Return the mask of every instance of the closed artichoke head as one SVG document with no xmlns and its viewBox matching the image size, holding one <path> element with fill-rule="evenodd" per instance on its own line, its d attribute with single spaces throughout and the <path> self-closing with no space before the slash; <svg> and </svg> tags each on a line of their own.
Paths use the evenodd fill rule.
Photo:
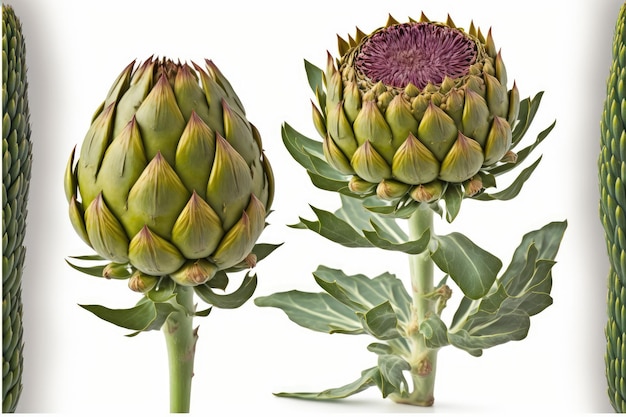
<svg viewBox="0 0 626 417">
<path fill-rule="evenodd" d="M 249 255 L 264 226 L 273 198 L 274 180 L 270 164 L 263 151 L 260 133 L 248 120 L 242 105 L 229 82 L 212 61 L 206 60 L 205 67 L 151 57 L 139 65 L 132 61 L 117 77 L 94 117 L 82 144 L 79 159 L 75 162 L 73 151 L 65 173 L 65 188 L 70 208 L 70 219 L 77 232 L 100 256 L 126 266 L 132 279 L 128 286 L 140 292 L 151 286 L 153 281 L 147 277 L 170 275 L 179 285 L 200 285 L 213 277 L 217 271 L 243 262 Z"/>
</svg>

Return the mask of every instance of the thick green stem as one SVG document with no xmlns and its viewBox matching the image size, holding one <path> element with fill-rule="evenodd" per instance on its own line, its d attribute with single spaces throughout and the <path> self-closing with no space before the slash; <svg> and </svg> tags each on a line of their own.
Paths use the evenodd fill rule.
<svg viewBox="0 0 626 417">
<path fill-rule="evenodd" d="M 411 285 L 413 294 L 413 305 L 418 323 L 421 323 L 434 309 L 434 303 L 431 297 L 426 298 L 424 295 L 432 293 L 434 289 L 434 266 L 428 249 L 421 253 L 416 255 L 409 255 L 411 281 Z M 421 237 L 426 230 L 430 230 L 433 235 L 433 211 L 428 208 L 420 208 L 413 213 L 409 220 L 409 240 L 416 240 Z"/>
<path fill-rule="evenodd" d="M 170 413 L 188 413 L 190 409 L 191 389 L 197 333 L 193 328 L 193 318 L 190 312 L 194 310 L 193 299 L 193 290 L 187 287 L 177 286 L 177 301 L 184 311 L 177 311 L 169 316 L 162 328 L 165 338 L 168 353 L 170 388 Z"/>
<path fill-rule="evenodd" d="M 397 402 L 423 406 L 431 406 L 434 401 L 434 388 L 436 369 L 436 361 L 437 349 L 427 348 L 424 337 L 419 331 L 420 324 L 431 315 L 435 313 L 435 302 L 431 295 L 434 290 L 434 266 L 428 249 L 418 255 L 409 255 L 412 295 L 413 301 L 411 335 L 412 342 L 409 362 L 411 366 L 411 375 L 414 389 L 408 394 L 394 397 L 393 400 Z M 411 240 L 417 240 L 426 230 L 430 230 L 432 236 L 433 212 L 430 208 L 419 208 L 409 219 L 409 235 Z"/>
</svg>

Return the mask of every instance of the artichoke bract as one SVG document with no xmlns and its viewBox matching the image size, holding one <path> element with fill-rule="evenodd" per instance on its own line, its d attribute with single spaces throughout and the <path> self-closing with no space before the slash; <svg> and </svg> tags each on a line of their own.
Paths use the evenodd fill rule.
<svg viewBox="0 0 626 417">
<path fill-rule="evenodd" d="M 414 200 L 421 203 L 430 203 L 441 199 L 449 183 L 459 184 L 466 196 L 472 196 L 483 190 L 483 180 L 495 166 L 515 160 L 516 156 L 512 150 L 512 128 L 517 120 L 520 104 L 519 93 L 515 83 L 508 90 L 506 70 L 501 55 L 496 49 L 490 30 L 486 39 L 472 23 L 468 32 L 456 27 L 450 18 L 446 23 L 431 22 L 422 14 L 422 19 L 401 24 L 391 18 L 384 27 L 366 35 L 358 29 L 355 37 L 339 41 L 340 58 L 336 60 L 329 54 L 324 77 L 326 92 L 317 91 L 318 105 L 313 104 L 313 121 L 323 140 L 323 151 L 328 162 L 341 173 L 352 176 L 349 182 L 350 191 L 363 195 L 375 195 L 386 201 Z"/>
<path fill-rule="evenodd" d="M 130 277 L 129 286 L 139 291 L 150 289 L 159 277 L 168 276 L 178 285 L 195 286 L 209 282 L 217 272 L 241 265 L 253 266 L 256 262 L 252 250 L 265 225 L 273 197 L 273 177 L 270 165 L 264 154 L 259 132 L 246 118 L 244 108 L 230 84 L 211 60 L 205 60 L 205 67 L 170 60 L 149 58 L 140 65 L 129 64 L 116 79 L 103 103 L 96 112 L 83 142 L 77 163 L 73 151 L 67 166 L 65 185 L 71 222 L 79 236 L 102 257 L 111 261 L 103 273 Z"/>
</svg>

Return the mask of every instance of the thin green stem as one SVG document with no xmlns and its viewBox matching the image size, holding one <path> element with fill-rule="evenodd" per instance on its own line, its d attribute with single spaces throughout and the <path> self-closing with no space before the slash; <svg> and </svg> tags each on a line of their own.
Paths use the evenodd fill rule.
<svg viewBox="0 0 626 417">
<path fill-rule="evenodd" d="M 191 391 L 197 333 L 193 328 L 193 318 L 191 314 L 193 310 L 193 289 L 186 287 L 178 286 L 176 300 L 179 305 L 183 307 L 181 311 L 170 314 L 162 328 L 165 338 L 168 354 L 170 389 L 170 413 L 188 413 L 190 409 Z"/>
<path fill-rule="evenodd" d="M 413 304 L 412 309 L 412 325 L 410 331 L 411 343 L 411 353 L 408 359 L 411 369 L 411 374 L 413 385 L 413 390 L 407 394 L 391 397 L 395 402 L 424 406 L 431 406 L 434 401 L 434 386 L 436 370 L 436 360 L 437 350 L 427 347 L 424 337 L 418 330 L 423 321 L 435 312 L 435 301 L 429 296 L 434 290 L 434 266 L 428 249 L 421 253 L 409 256 Z M 408 220 L 409 230 L 409 239 L 416 240 L 428 229 L 433 235 L 433 211 L 428 208 L 420 208 L 414 212 Z"/>
</svg>

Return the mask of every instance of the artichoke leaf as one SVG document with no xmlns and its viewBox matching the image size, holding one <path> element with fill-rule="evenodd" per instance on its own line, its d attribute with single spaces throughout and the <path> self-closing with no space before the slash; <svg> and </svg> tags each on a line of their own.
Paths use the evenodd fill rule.
<svg viewBox="0 0 626 417">
<path fill-rule="evenodd" d="M 325 107 L 326 99 L 324 91 L 324 73 L 321 69 L 310 62 L 304 59 L 305 70 L 310 87 L 315 94 L 318 98 L 321 110 L 325 113 Z"/>
<path fill-rule="evenodd" d="M 170 279 L 165 277 L 161 277 L 155 287 L 146 294 L 147 298 L 156 303 L 161 303 L 166 302 L 172 299 L 176 295 L 175 291 L 176 285 L 174 281 Z"/>
<path fill-rule="evenodd" d="M 223 309 L 232 309 L 237 308 L 244 304 L 253 294 L 257 285 L 257 279 L 256 275 L 246 274 L 239 288 L 230 294 L 216 294 L 208 284 L 205 284 L 193 287 L 197 295 L 205 302 L 215 307 Z"/>
<path fill-rule="evenodd" d="M 70 157 L 68 161 L 64 175 L 64 189 L 66 197 L 68 204 L 76 196 L 77 192 L 77 176 L 74 160 L 76 149 L 76 147 L 74 147 L 71 152 Z M 6 162 L 3 162 L 3 166 L 6 170 L 10 165 L 11 161 L 7 160 Z M 3 178 L 7 178 L 8 172 L 3 172 Z M 7 156 L 8 152 L 3 155 Z"/>
<path fill-rule="evenodd" d="M 550 133 L 556 124 L 556 120 L 543 130 L 537 135 L 537 139 L 531 144 L 517 152 L 517 156 L 514 164 L 505 164 L 499 167 L 492 171 L 493 175 L 500 175 L 511 170 L 525 160 L 530 154 Z"/>
<path fill-rule="evenodd" d="M 342 181 L 347 183 L 348 176 L 342 173 L 333 167 L 329 164 L 324 159 L 320 159 L 313 155 L 310 156 L 311 163 L 313 170 L 309 172 L 311 172 L 326 178 L 337 181 Z"/>
<path fill-rule="evenodd" d="M 152 321 L 144 328 L 134 333 L 126 335 L 130 337 L 137 335 L 141 332 L 154 330 L 155 331 L 159 331 L 168 318 L 170 314 L 177 312 L 181 306 L 170 301 L 165 303 L 153 303 L 156 310 L 156 318 Z"/>
<path fill-rule="evenodd" d="M 472 299 L 478 299 L 486 295 L 493 284 L 502 266 L 502 262 L 496 257 L 478 246 L 465 236 L 455 232 L 448 235 L 433 237 L 438 246 L 431 252 L 431 256 L 436 265 L 444 272 L 448 274 L 466 296 Z"/>
<path fill-rule="evenodd" d="M 410 371 L 411 365 L 403 358 L 397 355 L 388 354 L 386 355 L 379 355 L 378 360 L 378 368 L 380 371 L 382 380 L 387 382 L 381 389 L 384 398 L 385 397 L 392 393 L 402 394 L 407 392 L 408 386 L 407 382 L 404 376 L 403 372 Z"/>
<path fill-rule="evenodd" d="M 340 387 L 328 389 L 320 392 L 298 392 L 290 393 L 286 392 L 276 393 L 275 396 L 284 397 L 305 399 L 314 400 L 332 400 L 345 398 L 363 391 L 371 386 L 381 385 L 381 373 L 378 367 L 373 367 L 363 371 L 358 379 L 350 383 Z"/>
<path fill-rule="evenodd" d="M 408 236 L 405 231 L 401 228 L 393 217 L 384 217 L 364 206 L 360 199 L 351 198 L 347 195 L 341 195 L 341 208 L 334 212 L 336 216 L 351 224 L 356 230 L 374 230 L 380 235 L 385 237 L 392 241 L 399 242 L 404 242 L 408 240 Z"/>
<path fill-rule="evenodd" d="M 92 255 L 91 255 L 70 256 L 70 258 L 79 260 L 92 261 L 104 261 L 107 259 L 97 254 Z"/>
<path fill-rule="evenodd" d="M 392 347 L 385 343 L 375 342 L 367 346 L 367 350 L 369 351 L 380 355 L 385 354 L 390 354 L 394 351 Z"/>
<path fill-rule="evenodd" d="M 530 145 L 520 150 L 516 154 L 515 162 L 509 162 L 493 168 L 488 171 L 494 176 L 498 176 L 510 171 L 520 165 L 530 154 L 549 134 L 556 125 L 556 120 L 554 122 L 538 134 L 536 140 Z"/>
<path fill-rule="evenodd" d="M 300 217 L 300 222 L 290 226 L 296 228 L 303 228 L 311 230 L 328 239 L 334 242 L 347 247 L 355 247 L 368 248 L 373 246 L 363 235 L 347 222 L 338 217 L 336 214 L 311 206 L 310 206 L 316 215 L 318 220 L 316 221 L 308 220 Z"/>
<path fill-rule="evenodd" d="M 88 267 L 81 266 L 73 263 L 67 260 L 66 259 L 66 263 L 74 269 L 81 272 L 86 274 L 89 275 L 100 278 L 103 278 L 103 271 L 106 266 L 106 264 Z"/>
<path fill-rule="evenodd" d="M 464 350 L 474 356 L 482 356 L 482 350 L 488 348 L 511 341 L 518 341 L 524 339 L 528 332 L 530 325 L 530 320 L 528 315 L 523 312 L 517 312 L 513 311 L 508 314 L 504 315 L 494 315 L 492 320 L 486 323 L 479 332 L 470 332 L 464 329 L 447 334 L 451 344 L 456 347 Z"/>
<path fill-rule="evenodd" d="M 472 197 L 472 198 L 483 201 L 498 200 L 505 201 L 516 197 L 520 192 L 524 184 L 530 177 L 541 161 L 542 157 L 539 157 L 533 164 L 523 170 L 508 187 L 501 191 L 493 193 L 488 193 L 484 192 Z"/>
<path fill-rule="evenodd" d="M 340 182 L 347 185 L 347 176 L 343 174 L 327 163 L 325 159 L 322 142 L 316 141 L 309 138 L 294 129 L 288 124 L 284 124 L 282 130 L 282 134 L 284 145 L 295 160 L 306 169 L 310 176 L 322 178 L 326 181 L 330 180 Z M 323 186 L 317 188 L 326 189 Z"/>
<path fill-rule="evenodd" d="M 551 288 L 551 269 L 554 264 L 554 258 L 564 231 L 565 223 L 554 222 L 537 231 L 528 233 L 523 239 L 506 271 L 497 279 L 492 288 L 486 296 L 479 300 L 471 300 L 466 297 L 462 299 L 452 321 L 451 329 L 467 328 L 469 323 L 478 323 L 481 319 L 479 313 L 494 314 L 506 308 L 525 311 L 529 315 L 537 314 L 553 302 L 549 295 Z"/>
<path fill-rule="evenodd" d="M 403 282 L 393 274 L 384 273 L 372 278 L 361 274 L 353 275 L 347 275 L 342 271 L 320 265 L 313 274 L 317 284 L 336 300 L 349 307 L 357 313 L 362 315 L 388 301 L 402 323 L 409 323 L 411 314 L 411 299 L 404 286 Z"/>
<path fill-rule="evenodd" d="M 353 310 L 326 293 L 314 293 L 292 290 L 292 291 L 276 293 L 268 296 L 257 297 L 254 301 L 258 307 L 273 307 L 281 309 L 288 317 L 293 322 L 308 329 L 324 333 L 359 334 L 365 333 L 362 327 L 361 322 Z"/>
<path fill-rule="evenodd" d="M 437 315 L 432 315 L 420 323 L 419 331 L 424 337 L 428 347 L 434 349 L 444 347 L 450 344 L 448 337 L 448 330 L 442 319 Z"/>
<path fill-rule="evenodd" d="M 281 246 L 283 244 L 256 243 L 251 252 L 254 256 L 257 263 L 258 262 L 264 259 Z M 238 272 L 250 268 L 250 266 L 245 262 L 243 262 L 225 270 L 225 272 Z M 216 277 L 213 277 L 210 282 L 212 288 L 221 288 L 215 286 L 212 281 L 214 281 Z"/>
<path fill-rule="evenodd" d="M 221 270 L 217 271 L 214 277 L 205 284 L 212 288 L 221 289 L 219 290 L 225 291 L 230 281 L 227 273 L 225 273 L 231 269 Z"/>
<path fill-rule="evenodd" d="M 305 136 L 296 130 L 287 123 L 285 123 L 282 127 L 281 131 L 283 142 L 288 151 L 294 159 L 308 171 L 315 172 L 316 169 L 311 159 L 314 157 L 322 161 L 324 161 L 323 147 L 322 142 L 313 140 Z"/>
<path fill-rule="evenodd" d="M 134 307 L 125 309 L 112 309 L 99 305 L 79 305 L 84 309 L 92 313 L 101 319 L 120 327 L 137 331 L 128 336 L 133 336 L 142 331 L 159 330 L 169 315 L 177 310 L 172 304 L 166 303 L 155 303 L 144 297 Z"/>
<path fill-rule="evenodd" d="M 371 335 L 380 340 L 389 340 L 399 338 L 402 336 L 398 328 L 398 319 L 394 309 L 388 299 L 364 313 L 356 313 L 362 321 L 364 329 Z"/>
<path fill-rule="evenodd" d="M 515 251 L 510 264 L 500 279 L 503 283 L 507 284 L 516 279 L 524 279 L 525 277 L 520 276 L 520 272 L 524 269 L 528 255 L 528 248 L 532 245 L 537 248 L 537 259 L 548 260 L 554 260 L 557 254 L 567 226 L 567 221 L 551 222 L 539 229 L 528 233 L 524 235 L 520 244 Z"/>
<path fill-rule="evenodd" d="M 430 240 L 430 231 L 427 230 L 416 240 L 405 242 L 396 241 L 394 236 L 390 236 L 389 234 L 385 233 L 385 229 L 372 220 L 372 225 L 374 228 L 374 232 L 365 230 L 363 232 L 366 238 L 376 247 L 383 249 L 403 252 L 409 254 L 418 254 L 424 251 L 427 247 Z"/>
<path fill-rule="evenodd" d="M 358 198 L 360 197 L 360 195 L 352 192 L 349 188 L 348 183 L 345 179 L 341 180 L 335 180 L 307 171 L 312 183 L 318 188 L 322 190 L 329 191 L 337 192 L 343 195 L 347 195 L 351 197 Z"/>
<path fill-rule="evenodd" d="M 408 219 L 413 212 L 420 206 L 420 203 L 412 199 L 402 199 L 394 204 L 389 204 L 389 202 L 383 201 L 377 198 L 368 198 L 363 202 L 363 207 L 367 210 L 382 218 L 392 220 L 396 218 L 404 219 Z"/>
<path fill-rule="evenodd" d="M 443 196 L 443 200 L 445 201 L 445 214 L 447 222 L 450 223 L 454 220 L 460 211 L 460 209 L 464 196 L 464 192 L 459 184 L 449 184 Z"/>
<path fill-rule="evenodd" d="M 530 323 L 530 317 L 540 312 L 553 303 L 550 294 L 552 282 L 551 269 L 566 227 L 566 222 L 552 222 L 540 229 L 526 234 L 516 251 L 508 268 L 495 282 L 488 294 L 480 300 L 471 300 L 465 296 L 454 316 L 450 330 L 449 339 L 452 344 L 478 356 L 482 349 L 513 340 L 521 340 L 526 336 Z"/>
<path fill-rule="evenodd" d="M 518 122 L 512 132 L 512 145 L 513 147 L 522 139 L 529 128 L 539 107 L 543 93 L 544 92 L 539 92 L 531 99 L 530 97 L 521 101 L 520 102 L 518 117 Z"/>
</svg>

